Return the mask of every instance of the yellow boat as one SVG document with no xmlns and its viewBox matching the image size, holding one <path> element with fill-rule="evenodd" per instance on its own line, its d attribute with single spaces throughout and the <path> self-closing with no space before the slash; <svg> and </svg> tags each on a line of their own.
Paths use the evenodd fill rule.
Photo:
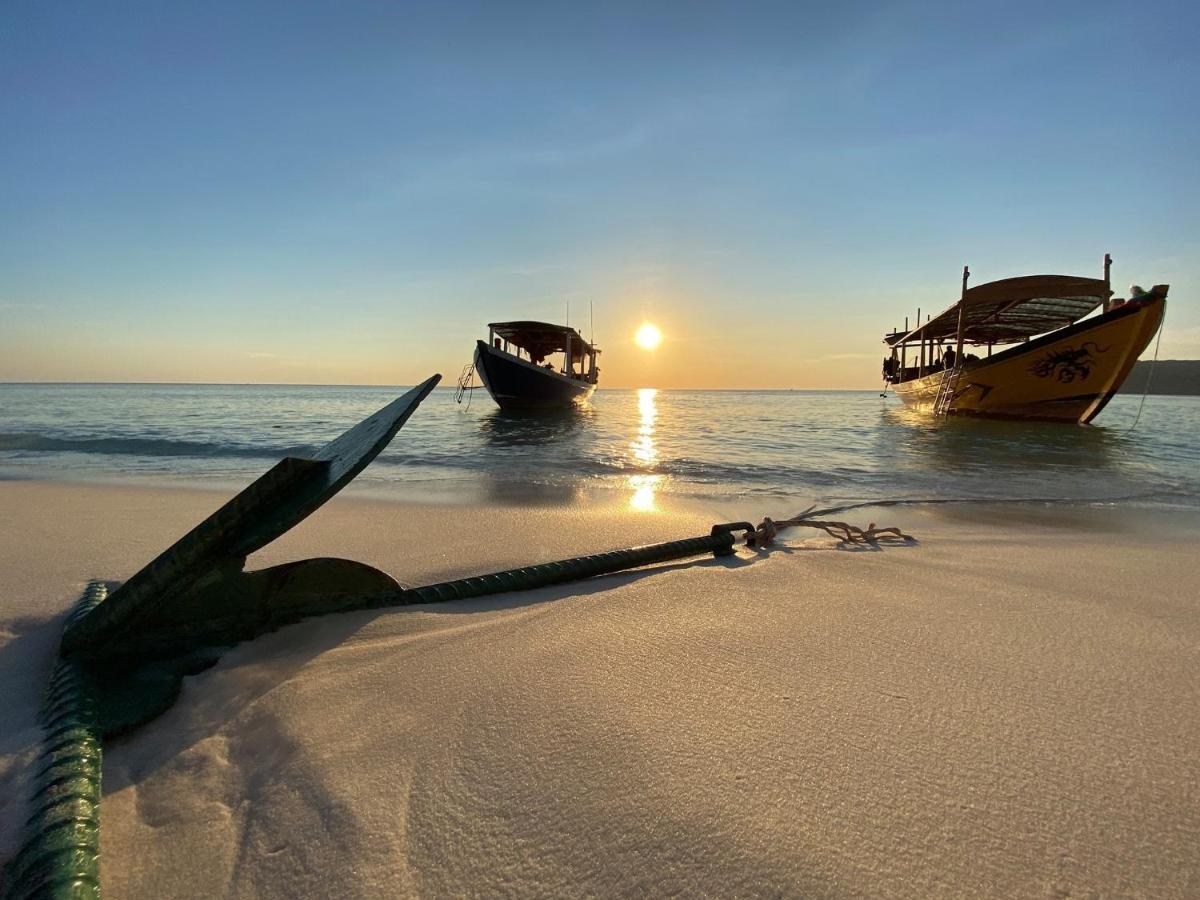
<svg viewBox="0 0 1200 900">
<path fill-rule="evenodd" d="M 964 268 L 960 301 L 922 324 L 918 309 L 916 329 L 890 332 L 883 340 L 892 352 L 884 361 L 884 378 L 906 405 L 936 415 L 960 415 L 1082 423 L 1089 423 L 1113 397 L 1163 322 L 1168 285 L 1156 285 L 1149 293 L 1135 287 L 1129 300 L 1113 299 L 1110 284 L 1111 256 L 1105 255 L 1103 279 L 1058 275 L 1036 275 L 1005 279 L 967 288 L 969 270 Z M 979 348 L 979 353 L 964 353 L 964 347 Z"/>
</svg>

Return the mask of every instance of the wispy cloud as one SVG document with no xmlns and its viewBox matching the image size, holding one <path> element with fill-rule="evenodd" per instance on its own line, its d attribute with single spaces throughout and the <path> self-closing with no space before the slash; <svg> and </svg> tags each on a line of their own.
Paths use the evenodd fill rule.
<svg viewBox="0 0 1200 900">
<path fill-rule="evenodd" d="M 589 139 L 549 142 L 539 145 L 514 148 L 500 155 L 497 160 L 521 164 L 550 165 L 570 165 L 582 162 L 589 162 L 633 153 L 647 145 L 653 137 L 653 129 L 644 125 L 620 132 L 599 135 Z"/>
<path fill-rule="evenodd" d="M 1159 358 L 1195 358 L 1200 357 L 1200 326 L 1193 326 L 1173 329 L 1168 326 L 1164 328 L 1159 351 Z"/>
</svg>

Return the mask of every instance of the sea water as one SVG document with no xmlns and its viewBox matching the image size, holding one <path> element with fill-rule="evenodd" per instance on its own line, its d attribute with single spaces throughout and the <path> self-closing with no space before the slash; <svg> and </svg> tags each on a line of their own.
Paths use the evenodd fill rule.
<svg viewBox="0 0 1200 900">
<path fill-rule="evenodd" d="M 1134 429 L 1141 396 L 1117 396 L 1092 427 L 931 418 L 906 411 L 897 399 L 865 391 L 679 391 L 675 390 L 599 390 L 590 405 L 568 414 L 533 417 L 502 414 L 481 390 L 468 403 L 457 404 L 448 388 L 435 391 L 356 483 L 352 490 L 417 501 L 536 504 L 581 503 L 601 496 L 645 512 L 684 498 L 739 501 L 786 511 L 808 505 L 894 498 L 1045 498 L 1191 508 L 1200 507 L 1200 398 L 1150 396 Z M 401 387 L 105 384 L 0 384 L 0 478 L 175 484 L 230 489 L 243 486 L 283 456 L 311 452 L 403 392 Z"/>
</svg>

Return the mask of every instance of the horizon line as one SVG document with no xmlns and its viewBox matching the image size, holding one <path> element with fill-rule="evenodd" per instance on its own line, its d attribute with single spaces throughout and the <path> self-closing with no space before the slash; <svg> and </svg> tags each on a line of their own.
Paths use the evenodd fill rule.
<svg viewBox="0 0 1200 900">
<path fill-rule="evenodd" d="M 411 388 L 416 384 L 392 383 L 310 383 L 288 382 L 200 382 L 178 381 L 29 381 L 0 381 L 0 387 L 5 386 L 187 386 L 210 387 L 289 387 L 298 388 L 331 387 Z M 597 393 L 605 391 L 636 391 L 648 389 L 685 392 L 737 392 L 741 391 L 776 392 L 812 391 L 817 392 L 844 392 L 875 391 L 875 387 L 808 388 L 804 387 L 690 387 L 686 388 L 674 387 L 661 388 L 650 385 L 639 387 L 597 387 Z M 433 390 L 454 390 L 453 385 L 440 384 Z"/>
</svg>

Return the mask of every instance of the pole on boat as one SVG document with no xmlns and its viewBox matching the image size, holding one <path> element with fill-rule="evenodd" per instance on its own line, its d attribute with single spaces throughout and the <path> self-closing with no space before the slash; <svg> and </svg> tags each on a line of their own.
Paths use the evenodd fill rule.
<svg viewBox="0 0 1200 900">
<path fill-rule="evenodd" d="M 1109 311 L 1110 307 L 1112 295 L 1110 273 L 1112 259 L 1110 254 L 1106 253 L 1104 257 L 1104 280 L 1105 284 L 1104 305 L 1104 312 Z"/>
<path fill-rule="evenodd" d="M 595 375 L 596 365 L 595 336 L 594 338 L 594 306 L 593 301 L 589 300 L 589 339 L 590 343 L 588 356 L 589 368 L 588 372 L 589 380 L 593 380 Z"/>
<path fill-rule="evenodd" d="M 965 318 L 965 303 L 968 279 L 970 274 L 968 266 L 964 266 L 962 281 L 962 290 L 959 305 L 957 328 L 957 335 L 955 357 L 955 365 L 961 365 L 963 349 Z"/>
<path fill-rule="evenodd" d="M 920 340 L 920 353 L 918 369 L 918 378 L 923 376 L 926 362 L 925 343 L 925 335 L 923 333 Z M 921 329 L 921 310 L 918 306 L 916 317 L 917 328 Z"/>
</svg>

